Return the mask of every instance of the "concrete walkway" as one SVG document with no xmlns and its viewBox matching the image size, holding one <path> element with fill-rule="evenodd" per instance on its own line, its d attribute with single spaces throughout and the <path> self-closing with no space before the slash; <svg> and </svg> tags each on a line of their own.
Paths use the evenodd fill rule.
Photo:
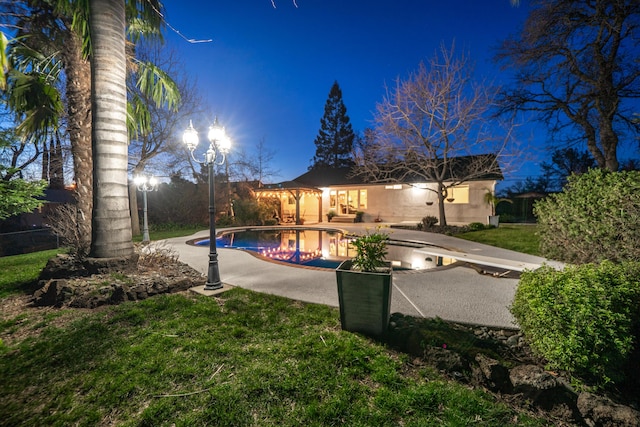
<svg viewBox="0 0 640 427">
<path fill-rule="evenodd" d="M 508 308 L 512 302 L 518 280 L 510 278 L 501 278 L 481 274 L 461 263 L 457 266 L 428 270 L 400 272 L 393 275 L 392 311 L 418 317 L 437 317 L 456 322 L 510 328 L 517 327 Z M 336 276 L 333 270 L 308 269 L 265 261 L 248 253 L 233 249 L 218 249 L 220 274 L 224 284 L 312 303 L 338 307 Z M 489 257 L 538 266 L 549 262 L 542 258 L 472 242 L 440 234 L 388 228 L 384 231 L 393 239 L 419 242 L 480 257 Z M 208 238 L 208 230 L 187 237 L 175 238 L 166 241 L 178 252 L 180 260 L 206 275 L 208 264 L 208 247 L 187 245 L 187 241 L 197 238 Z M 361 234 L 380 224 L 331 224 L 333 228 L 339 228 L 351 233 Z"/>
</svg>

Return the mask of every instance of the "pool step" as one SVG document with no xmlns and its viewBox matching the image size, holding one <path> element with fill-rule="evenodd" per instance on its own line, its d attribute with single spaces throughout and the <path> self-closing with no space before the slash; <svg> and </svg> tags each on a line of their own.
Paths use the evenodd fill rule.
<svg viewBox="0 0 640 427">
<path fill-rule="evenodd" d="M 338 223 L 355 223 L 355 216 L 334 216 L 331 220 L 331 222 Z"/>
</svg>

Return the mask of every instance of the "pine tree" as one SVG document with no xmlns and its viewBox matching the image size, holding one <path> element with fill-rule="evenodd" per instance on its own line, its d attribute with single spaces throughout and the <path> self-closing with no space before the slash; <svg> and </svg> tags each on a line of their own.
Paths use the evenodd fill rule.
<svg viewBox="0 0 640 427">
<path fill-rule="evenodd" d="M 316 152 L 309 170 L 339 167 L 348 167 L 354 165 L 352 152 L 355 136 L 347 114 L 347 110 L 343 102 L 341 90 L 336 80 L 330 90 L 324 111 L 324 116 L 320 119 L 321 127 L 317 136 L 314 142 L 316 146 Z"/>
</svg>

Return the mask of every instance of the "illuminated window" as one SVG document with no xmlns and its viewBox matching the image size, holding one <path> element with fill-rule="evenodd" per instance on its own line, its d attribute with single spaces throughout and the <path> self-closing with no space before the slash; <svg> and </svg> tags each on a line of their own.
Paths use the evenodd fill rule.
<svg viewBox="0 0 640 427">
<path fill-rule="evenodd" d="M 366 210 L 367 208 L 367 190 L 360 190 L 359 199 L 359 209 L 362 210 Z"/>
<path fill-rule="evenodd" d="M 347 190 L 331 190 L 330 192 L 329 209 L 335 209 L 339 215 L 351 215 L 356 213 L 356 211 L 367 209 L 368 200 L 367 199 L 367 190 L 359 189 L 361 190 L 353 189 Z"/>
<path fill-rule="evenodd" d="M 338 202 L 339 214 L 341 214 L 345 215 L 348 213 L 347 200 L 347 192 L 343 190 L 339 191 L 338 192 Z"/>
<path fill-rule="evenodd" d="M 469 204 L 469 186 L 455 186 L 457 187 L 447 188 L 448 194 L 445 203 L 458 204 Z"/>
<path fill-rule="evenodd" d="M 396 190 L 402 189 L 402 184 L 396 184 L 392 185 L 387 185 L 386 184 L 385 189 L 389 189 Z"/>
</svg>

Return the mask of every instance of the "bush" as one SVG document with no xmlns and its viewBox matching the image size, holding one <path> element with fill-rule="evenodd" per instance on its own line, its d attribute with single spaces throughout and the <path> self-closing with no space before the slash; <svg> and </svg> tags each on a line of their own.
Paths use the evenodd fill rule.
<svg viewBox="0 0 640 427">
<path fill-rule="evenodd" d="M 418 224 L 418 229 L 427 229 L 432 227 L 438 223 L 438 218 L 434 216 L 425 216 L 427 217 L 423 217 L 421 223 Z"/>
<path fill-rule="evenodd" d="M 353 259 L 353 269 L 365 272 L 376 272 L 380 268 L 385 268 L 385 258 L 387 254 L 387 249 L 388 235 L 377 231 L 358 237 L 349 243 L 356 249 L 356 255 Z"/>
<path fill-rule="evenodd" d="M 515 216 L 515 215 L 507 213 L 501 213 L 500 216 L 500 222 L 503 223 L 514 223 L 518 222 L 516 217 Z"/>
<path fill-rule="evenodd" d="M 70 255 L 78 259 L 83 259 L 88 255 L 91 243 L 90 238 L 86 230 L 83 230 L 78 219 L 81 214 L 76 204 L 64 204 L 59 206 L 48 215 L 48 224 L 54 234 L 58 236 L 61 240 L 63 245 L 67 247 Z"/>
<path fill-rule="evenodd" d="M 581 175 L 573 175 L 568 179 L 568 183 L 563 192 L 551 195 L 535 204 L 534 213 L 538 217 L 539 233 L 541 241 L 541 253 L 546 257 L 573 263 L 599 262 L 603 260 L 619 261 L 640 259 L 640 171 L 616 172 L 609 172 L 597 169 Z"/>
<path fill-rule="evenodd" d="M 619 381 L 624 378 L 624 365 L 632 366 L 629 360 L 635 346 L 640 342 L 638 330 L 640 323 L 640 263 L 634 262 L 616 264 L 606 261 L 599 265 L 591 264 L 567 267 L 561 272 L 548 267 L 522 274 L 511 310 L 534 351 L 548 361 L 551 368 L 565 370 L 571 373 L 604 382 Z"/>
<path fill-rule="evenodd" d="M 234 202 L 235 218 L 235 225 L 265 225 L 266 221 L 274 220 L 274 215 L 275 209 L 272 203 L 268 202 L 251 199 L 241 199 Z"/>
<path fill-rule="evenodd" d="M 468 231 L 480 231 L 488 228 L 490 228 L 479 222 L 474 222 L 469 224 L 468 223 L 467 229 L 468 227 Z"/>
</svg>

